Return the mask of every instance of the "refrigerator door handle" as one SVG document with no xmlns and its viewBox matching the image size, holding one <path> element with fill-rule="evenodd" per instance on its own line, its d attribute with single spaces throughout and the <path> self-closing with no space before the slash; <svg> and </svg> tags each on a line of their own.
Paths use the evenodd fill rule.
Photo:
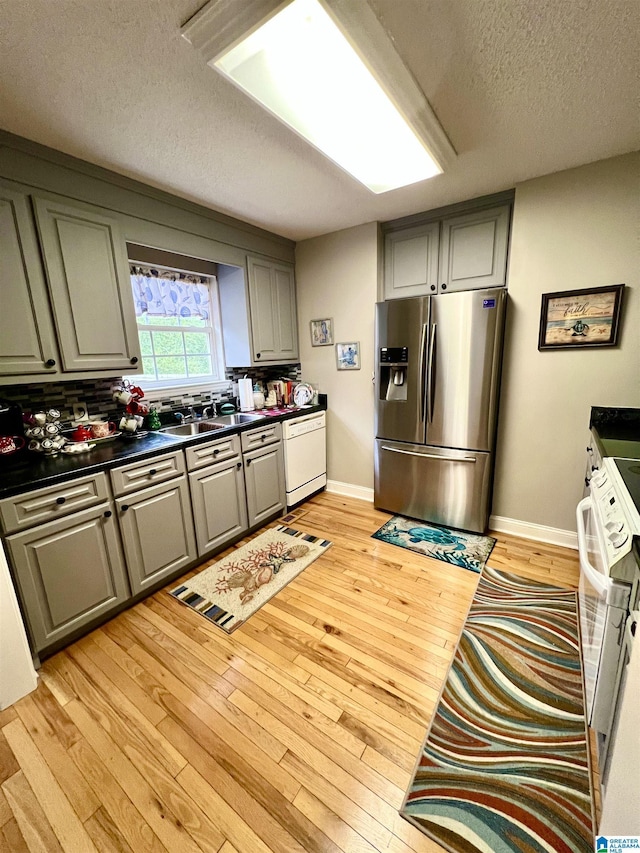
<svg viewBox="0 0 640 853">
<path fill-rule="evenodd" d="M 431 454 L 419 452 L 415 452 L 389 446 L 383 445 L 381 450 L 407 455 L 436 460 L 472 463 L 476 463 L 476 457 L 457 457 L 445 456 L 437 454 Z"/>
<path fill-rule="evenodd" d="M 427 369 L 429 378 L 428 401 L 427 411 L 430 424 L 433 420 L 435 397 L 435 368 L 436 346 L 436 338 L 437 324 L 433 323 L 431 330 L 431 334 Z"/>
<path fill-rule="evenodd" d="M 421 421 L 425 421 L 425 411 L 427 403 L 426 398 L 426 368 L 425 357 L 427 345 L 427 339 L 428 323 L 424 323 L 422 327 L 420 350 L 420 363 L 419 372 L 421 387 L 420 410 L 420 417 Z"/>
</svg>

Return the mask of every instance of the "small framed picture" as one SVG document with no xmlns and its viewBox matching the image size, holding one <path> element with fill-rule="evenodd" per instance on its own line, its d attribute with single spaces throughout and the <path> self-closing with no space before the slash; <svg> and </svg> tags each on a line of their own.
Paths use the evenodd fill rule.
<svg viewBox="0 0 640 853">
<path fill-rule="evenodd" d="M 310 320 L 311 338 L 312 346 L 324 346 L 333 345 L 333 321 L 329 318 L 324 319 Z"/>
<path fill-rule="evenodd" d="M 345 343 L 336 343 L 336 358 L 338 370 L 357 370 L 361 368 L 360 359 L 360 355 L 359 342 L 349 342 Z"/>
<path fill-rule="evenodd" d="M 542 299 L 538 346 L 538 350 L 549 349 L 616 346 L 617 342 L 620 311 L 624 284 L 543 294 Z"/>
</svg>

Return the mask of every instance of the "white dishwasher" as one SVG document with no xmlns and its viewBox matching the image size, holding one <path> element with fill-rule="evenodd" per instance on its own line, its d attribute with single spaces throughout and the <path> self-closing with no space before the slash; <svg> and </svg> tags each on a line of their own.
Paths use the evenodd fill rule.
<svg viewBox="0 0 640 853">
<path fill-rule="evenodd" d="M 326 485 L 326 428 L 325 411 L 285 421 L 283 425 L 286 495 L 287 507 L 291 507 Z"/>
</svg>

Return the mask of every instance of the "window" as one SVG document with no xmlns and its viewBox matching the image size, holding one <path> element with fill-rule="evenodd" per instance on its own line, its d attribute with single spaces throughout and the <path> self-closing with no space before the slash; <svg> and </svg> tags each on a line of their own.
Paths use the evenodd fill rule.
<svg viewBox="0 0 640 853">
<path fill-rule="evenodd" d="M 224 380 L 224 372 L 216 278 L 195 273 L 130 264 L 130 272 L 144 373 L 139 378 L 139 383 L 148 390 L 189 385 L 209 385 L 213 382 Z"/>
</svg>

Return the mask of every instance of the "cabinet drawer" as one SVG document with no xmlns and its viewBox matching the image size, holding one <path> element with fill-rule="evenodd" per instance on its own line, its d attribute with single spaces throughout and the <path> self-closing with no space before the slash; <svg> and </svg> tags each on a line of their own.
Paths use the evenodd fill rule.
<svg viewBox="0 0 640 853">
<path fill-rule="evenodd" d="M 96 474 L 4 499 L 0 501 L 0 516 L 5 533 L 26 529 L 34 525 L 54 520 L 79 510 L 88 508 L 107 500 L 109 496 L 106 475 L 101 472 Z"/>
<path fill-rule="evenodd" d="M 238 435 L 231 435 L 226 438 L 198 445 L 194 447 L 190 447 L 186 449 L 186 459 L 187 469 L 191 471 L 214 464 L 232 459 L 240 455 L 240 440 Z"/>
<path fill-rule="evenodd" d="M 113 469 L 110 473 L 113 491 L 115 496 L 124 495 L 136 490 L 169 480 L 184 473 L 185 465 L 182 450 L 174 452 Z"/>
<path fill-rule="evenodd" d="M 262 427 L 245 432 L 241 434 L 241 440 L 243 453 L 280 441 L 282 438 L 282 428 L 280 423 L 270 424 L 266 424 Z"/>
</svg>

